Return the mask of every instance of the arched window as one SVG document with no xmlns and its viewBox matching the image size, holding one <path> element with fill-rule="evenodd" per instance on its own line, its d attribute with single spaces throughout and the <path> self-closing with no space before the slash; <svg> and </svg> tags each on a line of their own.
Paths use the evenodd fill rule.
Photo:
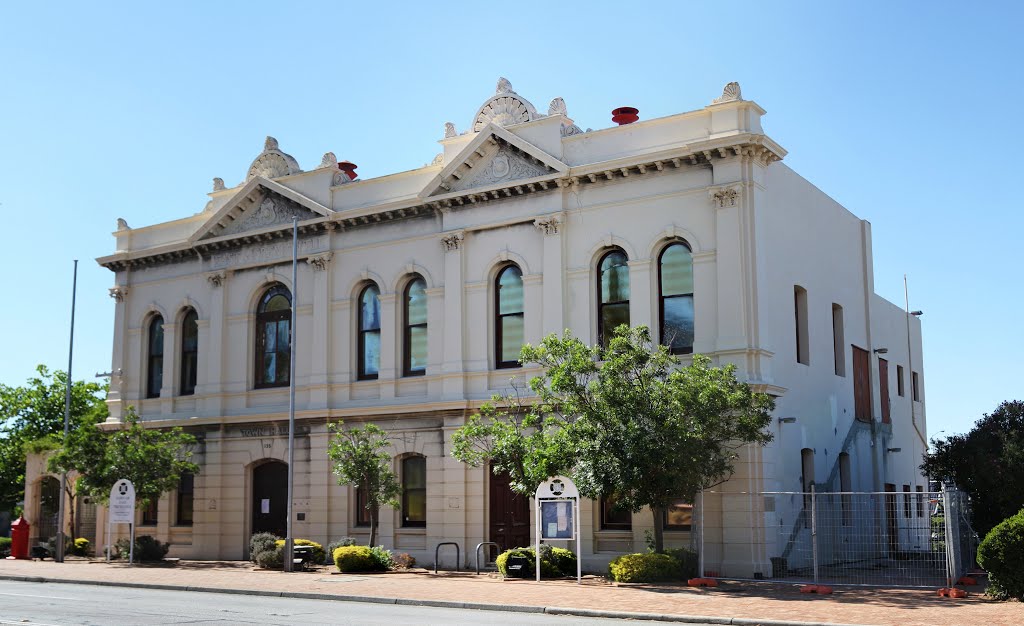
<svg viewBox="0 0 1024 626">
<path fill-rule="evenodd" d="M 495 289 L 495 344 L 496 366 L 501 368 L 520 367 L 519 359 L 521 348 L 524 342 L 524 314 L 522 273 L 516 265 L 508 265 L 497 274 Z"/>
<path fill-rule="evenodd" d="M 257 388 L 283 386 L 289 383 L 290 368 L 291 314 L 291 294 L 285 286 L 278 283 L 266 291 L 258 305 L 256 319 L 256 369 L 255 384 Z"/>
<path fill-rule="evenodd" d="M 182 325 L 180 378 L 180 395 L 192 395 L 195 391 L 197 379 L 198 347 L 198 317 L 195 309 L 189 309 L 183 318 Z"/>
<path fill-rule="evenodd" d="M 410 281 L 405 290 L 404 299 L 404 319 L 403 376 L 425 375 L 427 356 L 427 313 L 426 284 L 422 277 L 417 277 Z"/>
<path fill-rule="evenodd" d="M 162 386 L 164 343 L 163 318 L 159 315 L 154 315 L 149 322 L 148 331 L 147 381 L 147 398 L 156 398 L 160 396 L 160 391 Z"/>
<path fill-rule="evenodd" d="M 377 379 L 379 373 L 380 353 L 381 312 L 379 297 L 379 289 L 376 285 L 371 283 L 362 290 L 359 299 L 358 334 L 358 364 L 357 371 L 358 379 L 363 380 Z"/>
<path fill-rule="evenodd" d="M 630 295 L 628 261 L 624 252 L 619 249 L 613 249 L 605 254 L 601 259 L 598 265 L 599 270 L 598 291 L 598 329 L 599 341 L 601 345 L 607 347 L 615 328 L 622 324 L 629 325 L 629 301 Z"/>
<path fill-rule="evenodd" d="M 401 471 L 402 495 L 401 511 L 403 527 L 426 527 L 426 457 L 417 455 L 407 457 L 402 460 Z"/>
<path fill-rule="evenodd" d="M 693 352 L 694 328 L 693 278 L 693 266 L 691 249 L 681 241 L 669 245 L 662 251 L 659 260 L 659 308 L 661 323 L 660 342 L 669 347 L 672 354 L 688 354 Z"/>
</svg>

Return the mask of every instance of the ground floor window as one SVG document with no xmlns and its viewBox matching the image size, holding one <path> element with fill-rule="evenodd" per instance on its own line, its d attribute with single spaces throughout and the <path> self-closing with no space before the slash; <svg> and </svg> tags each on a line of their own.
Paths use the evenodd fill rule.
<svg viewBox="0 0 1024 626">
<path fill-rule="evenodd" d="M 692 527 L 693 505 L 682 498 L 670 504 L 665 510 L 664 515 L 664 526 L 665 530 L 680 531 L 690 531 Z"/>
<path fill-rule="evenodd" d="M 158 500 L 154 498 L 148 504 L 142 511 L 142 519 L 140 525 L 145 526 L 156 526 L 158 519 Z"/>
<path fill-rule="evenodd" d="M 601 498 L 600 504 L 601 508 L 601 515 L 600 526 L 602 530 L 630 530 L 632 527 L 632 513 L 628 509 L 622 508 L 616 508 L 616 499 L 612 497 Z"/>
</svg>

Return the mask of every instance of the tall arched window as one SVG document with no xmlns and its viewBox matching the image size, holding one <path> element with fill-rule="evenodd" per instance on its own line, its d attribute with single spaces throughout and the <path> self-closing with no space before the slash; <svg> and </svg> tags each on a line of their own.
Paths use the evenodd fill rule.
<svg viewBox="0 0 1024 626">
<path fill-rule="evenodd" d="M 427 311 L 426 284 L 422 277 L 417 277 L 410 281 L 405 290 L 404 299 L 404 321 L 403 372 L 405 376 L 425 375 L 427 356 Z"/>
<path fill-rule="evenodd" d="M 691 249 L 681 241 L 669 245 L 662 251 L 659 260 L 659 310 L 661 322 L 660 342 L 669 347 L 673 354 L 688 354 L 693 352 L 694 330 L 693 276 L 693 266 Z"/>
<path fill-rule="evenodd" d="M 154 315 L 149 322 L 148 331 L 147 381 L 147 398 L 155 398 L 160 396 L 160 391 L 162 386 L 164 343 L 163 318 L 159 315 Z"/>
<path fill-rule="evenodd" d="M 198 317 L 195 309 L 189 309 L 182 319 L 182 326 L 180 380 L 180 395 L 192 395 L 195 391 L 197 380 L 198 346 Z"/>
<path fill-rule="evenodd" d="M 628 261 L 625 253 L 619 249 L 613 249 L 605 254 L 601 259 L 598 265 L 599 272 L 598 289 L 598 334 L 601 345 L 607 347 L 615 328 L 622 324 L 629 325 L 629 301 L 630 295 Z"/>
<path fill-rule="evenodd" d="M 523 279 L 520 269 L 514 265 L 508 265 L 498 273 L 495 288 L 495 344 L 496 366 L 501 368 L 520 367 L 519 358 L 524 339 Z"/>
<path fill-rule="evenodd" d="M 407 457 L 402 460 L 401 472 L 402 494 L 402 506 L 401 511 L 403 527 L 426 527 L 426 458 L 418 455 Z"/>
<path fill-rule="evenodd" d="M 290 364 L 290 344 L 291 294 L 285 286 L 277 284 L 267 290 L 259 302 L 256 318 L 256 370 L 255 383 L 256 387 L 270 387 L 283 386 L 289 384 Z"/>
<path fill-rule="evenodd" d="M 358 334 L 358 362 L 357 373 L 359 380 L 369 380 L 378 378 L 380 357 L 380 337 L 381 327 L 379 289 L 376 285 L 371 283 L 362 290 L 359 299 Z"/>
</svg>

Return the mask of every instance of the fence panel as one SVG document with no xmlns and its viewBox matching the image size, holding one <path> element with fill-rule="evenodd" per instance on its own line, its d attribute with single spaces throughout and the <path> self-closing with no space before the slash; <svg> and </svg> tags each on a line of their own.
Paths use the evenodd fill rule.
<svg viewBox="0 0 1024 626">
<path fill-rule="evenodd" d="M 774 580 L 787 582 L 850 585 L 914 587 L 947 587 L 974 564 L 977 539 L 969 523 L 968 501 L 964 493 L 951 489 L 941 492 L 763 492 L 729 493 L 709 491 L 701 495 L 699 542 L 702 575 L 717 575 L 725 578 Z M 763 534 L 733 531 L 744 523 L 735 521 L 739 516 L 727 503 L 749 500 L 749 510 L 742 513 L 752 526 L 763 528 Z M 705 503 L 719 501 L 718 509 Z"/>
</svg>

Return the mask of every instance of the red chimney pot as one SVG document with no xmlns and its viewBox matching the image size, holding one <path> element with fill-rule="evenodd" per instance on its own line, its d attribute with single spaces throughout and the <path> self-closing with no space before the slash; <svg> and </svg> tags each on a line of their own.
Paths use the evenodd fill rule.
<svg viewBox="0 0 1024 626">
<path fill-rule="evenodd" d="M 620 107 L 612 110 L 612 121 L 616 122 L 619 125 L 626 125 L 638 121 L 639 117 L 638 115 L 639 111 L 638 109 L 631 107 Z"/>
<path fill-rule="evenodd" d="M 338 169 L 347 174 L 351 180 L 355 180 L 357 176 L 355 170 L 357 169 L 357 165 L 348 161 L 342 161 L 338 162 Z"/>
</svg>

